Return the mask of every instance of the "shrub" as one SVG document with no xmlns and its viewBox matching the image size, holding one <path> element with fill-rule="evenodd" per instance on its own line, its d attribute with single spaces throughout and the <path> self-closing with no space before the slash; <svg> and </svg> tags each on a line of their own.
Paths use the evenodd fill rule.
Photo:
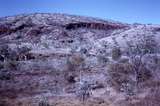
<svg viewBox="0 0 160 106">
<path fill-rule="evenodd" d="M 4 67 L 4 65 L 1 61 L 0 63 L 0 69 L 3 69 Z"/>
<path fill-rule="evenodd" d="M 11 50 L 9 52 L 9 56 L 7 57 L 7 61 L 16 61 L 18 57 L 19 54 L 15 51 Z"/>
<path fill-rule="evenodd" d="M 24 47 L 18 48 L 18 50 L 19 54 L 23 54 L 28 53 L 31 49 L 25 46 Z"/>
<path fill-rule="evenodd" d="M 103 65 L 106 65 L 107 62 L 109 62 L 109 59 L 105 56 L 99 55 L 97 58 L 99 63 Z"/>
<path fill-rule="evenodd" d="M 0 61 L 4 62 L 4 60 L 5 60 L 3 55 L 0 55 Z"/>
<path fill-rule="evenodd" d="M 37 106 L 50 106 L 50 104 L 45 100 L 42 101 L 38 103 L 40 104 Z"/>
<path fill-rule="evenodd" d="M 84 102 L 85 101 L 91 96 L 91 87 L 89 83 L 85 81 L 83 82 L 81 82 L 81 83 L 78 90 L 77 95 L 80 99 L 80 100 Z"/>
<path fill-rule="evenodd" d="M 18 62 L 14 60 L 9 60 L 4 63 L 4 68 L 10 70 L 17 70 L 18 66 Z"/>
<path fill-rule="evenodd" d="M 130 41 L 128 41 L 126 42 L 128 47 L 127 50 L 126 54 L 131 57 L 138 56 L 143 56 L 147 54 L 151 54 L 159 52 L 159 51 L 158 47 L 159 48 L 158 44 L 155 40 L 154 36 L 150 36 L 142 35 L 142 36 L 141 40 L 140 38 L 138 42 L 134 43 Z"/>
<path fill-rule="evenodd" d="M 67 84 L 72 84 L 76 82 L 76 79 L 74 79 L 78 76 L 73 72 L 68 72 L 68 71 L 64 73 L 64 78 Z"/>
<path fill-rule="evenodd" d="M 68 83 L 75 83 L 76 82 L 75 77 L 74 75 L 66 75 L 66 80 L 67 78 Z"/>
<path fill-rule="evenodd" d="M 82 55 L 78 54 L 73 54 L 73 56 L 71 58 L 71 62 L 76 65 L 78 66 L 82 64 L 84 61 L 84 59 Z"/>
<path fill-rule="evenodd" d="M 75 71 L 79 69 L 77 68 L 79 68 L 83 65 L 84 59 L 80 54 L 74 54 L 67 60 L 67 64 L 68 68 L 67 70 L 70 71 Z"/>
<path fill-rule="evenodd" d="M 152 77 L 151 71 L 149 70 L 144 66 L 140 67 L 137 77 L 138 82 L 143 82 L 147 80 Z"/>
<path fill-rule="evenodd" d="M 87 48 L 81 48 L 80 51 L 80 53 L 85 54 L 87 54 L 88 51 Z"/>
<path fill-rule="evenodd" d="M 1 59 L 2 60 L 4 61 L 5 60 L 16 60 L 18 54 L 14 51 L 11 49 L 10 49 L 8 45 L 2 45 L 0 48 L 0 53 L 1 57 L 0 55 Z"/>
<path fill-rule="evenodd" d="M 0 53 L 2 60 L 4 60 L 9 57 L 10 54 L 8 53 L 11 51 L 9 47 L 7 46 L 9 45 L 1 45 L 0 48 Z M 3 57 L 3 58 L 2 59 L 2 57 Z"/>
<path fill-rule="evenodd" d="M 110 64 L 108 72 L 111 78 L 110 77 L 111 83 L 114 87 L 116 90 L 120 91 L 121 88 L 123 84 L 125 84 L 130 82 L 133 80 L 128 76 L 134 74 L 132 71 L 132 65 L 127 63 L 125 64 L 120 63 L 116 63 L 114 64 Z"/>
<path fill-rule="evenodd" d="M 116 90 L 121 91 L 126 91 L 127 94 L 133 93 L 136 90 L 133 88 L 137 88 L 139 83 L 146 81 L 152 77 L 150 70 L 149 70 L 144 66 L 139 67 L 138 71 L 135 73 L 135 68 L 133 64 L 129 63 L 113 63 L 109 65 L 108 73 L 109 73 L 110 78 L 110 82 L 111 84 Z"/>
<path fill-rule="evenodd" d="M 4 70 L 0 72 L 0 80 L 11 80 L 12 78 L 11 74 L 6 70 Z"/>
<path fill-rule="evenodd" d="M 118 60 L 121 56 L 121 52 L 120 48 L 116 47 L 115 46 L 112 50 L 112 59 L 114 60 Z"/>
</svg>

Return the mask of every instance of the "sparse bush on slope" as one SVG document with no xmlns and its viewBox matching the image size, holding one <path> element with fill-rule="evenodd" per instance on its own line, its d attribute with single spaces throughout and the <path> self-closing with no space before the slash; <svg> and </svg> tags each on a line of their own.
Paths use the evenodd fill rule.
<svg viewBox="0 0 160 106">
<path fill-rule="evenodd" d="M 80 75 L 81 71 L 83 71 L 84 66 L 83 68 L 84 62 L 84 58 L 81 54 L 75 53 L 73 53 L 72 56 L 68 57 L 66 62 L 66 66 L 67 66 L 64 72 L 64 78 L 67 83 L 67 84 L 71 84 L 76 83 L 76 79 L 75 78 Z"/>
<path fill-rule="evenodd" d="M 82 67 L 84 60 L 83 56 L 79 54 L 75 54 L 77 53 L 74 54 L 70 57 L 69 57 L 67 61 L 68 69 L 67 70 L 71 71 L 75 71 L 79 68 Z"/>
<path fill-rule="evenodd" d="M 11 49 L 7 46 L 9 45 L 1 45 L 0 48 L 1 61 L 5 61 L 7 59 L 11 57 L 10 54 Z"/>
<path fill-rule="evenodd" d="M 154 53 L 156 53 L 156 49 L 155 47 L 157 46 L 155 41 L 150 37 L 144 37 L 144 39 L 142 39 L 142 41 L 137 44 L 131 44 L 130 42 L 126 42 L 128 43 L 128 47 L 127 52 L 128 50 L 128 56 L 129 60 L 130 61 L 122 63 L 124 62 L 116 61 L 119 63 L 111 63 L 108 70 L 109 74 L 111 78 L 111 82 L 116 89 L 119 90 L 123 89 L 123 91 L 126 90 L 132 90 L 129 92 L 138 91 L 136 90 L 138 87 L 139 83 L 144 82 L 148 80 L 152 77 L 152 73 L 150 72 L 153 70 L 149 70 L 146 65 L 146 62 L 142 60 L 144 59 L 146 55 Z M 115 60 L 117 60 L 121 54 L 119 49 L 113 49 L 112 54 L 112 58 Z"/>
<path fill-rule="evenodd" d="M 121 59 L 120 58 L 122 54 L 120 48 L 116 47 L 115 46 L 112 50 L 112 59 L 115 60 Z"/>
<path fill-rule="evenodd" d="M 0 80 L 9 80 L 13 79 L 13 76 L 10 74 L 12 73 L 10 73 L 6 70 L 1 70 L 0 75 Z"/>
<path fill-rule="evenodd" d="M 50 106 L 50 104 L 45 100 L 41 101 L 40 101 L 38 105 L 39 106 Z"/>
<path fill-rule="evenodd" d="M 136 73 L 134 72 L 134 68 L 133 64 L 129 63 L 113 63 L 109 65 L 108 73 L 109 73 L 110 78 L 110 82 L 111 84 L 116 90 L 126 92 L 127 94 L 131 94 L 135 92 L 136 88 L 138 88 L 138 84 L 142 82 L 144 82 L 148 80 L 152 77 L 150 70 L 146 69 L 148 68 L 142 67 L 140 68 L 138 73 Z"/>
<path fill-rule="evenodd" d="M 82 82 L 81 82 L 79 86 L 79 88 L 77 92 L 77 97 L 80 98 L 81 101 L 85 102 L 91 95 L 91 88 L 90 84 L 86 81 Z"/>
<path fill-rule="evenodd" d="M 99 55 L 98 57 L 97 55 L 97 61 L 100 63 L 98 64 L 105 65 L 109 62 L 109 58 L 106 56 Z"/>
<path fill-rule="evenodd" d="M 4 68 L 8 70 L 17 70 L 18 68 L 18 62 L 14 60 L 9 60 L 4 63 Z"/>
<path fill-rule="evenodd" d="M 144 58 L 146 58 L 145 56 L 152 54 L 155 54 L 159 52 L 157 50 L 158 46 L 157 48 L 157 43 L 153 37 L 151 36 L 145 36 L 144 34 L 143 39 L 139 39 L 141 40 L 136 44 L 130 44 L 132 43 L 128 42 L 128 52 L 129 53 L 128 55 L 131 63 L 133 67 L 133 70 L 135 74 L 136 78 L 136 83 L 138 84 L 139 82 L 144 80 L 144 78 L 139 78 L 144 75 L 151 76 L 151 71 L 153 70 L 149 70 L 146 65 L 146 61 L 144 61 Z"/>
<path fill-rule="evenodd" d="M 134 78 L 133 80 L 131 76 L 135 75 L 134 74 L 134 72 L 132 70 L 132 65 L 128 63 L 123 63 L 125 64 L 121 63 L 116 63 L 114 64 L 115 63 L 111 64 L 110 63 L 108 72 L 110 77 L 110 82 L 113 87 L 117 90 L 119 91 L 123 91 L 129 89 L 126 85 L 131 84 L 133 87 L 134 83 Z"/>
</svg>

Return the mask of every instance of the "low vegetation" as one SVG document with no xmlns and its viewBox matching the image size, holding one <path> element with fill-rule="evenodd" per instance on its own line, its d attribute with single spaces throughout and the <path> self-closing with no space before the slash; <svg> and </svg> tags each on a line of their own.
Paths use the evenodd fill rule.
<svg viewBox="0 0 160 106">
<path fill-rule="evenodd" d="M 79 86 L 79 88 L 77 92 L 77 97 L 80 98 L 81 101 L 84 102 L 89 98 L 90 98 L 92 94 L 91 91 L 91 85 L 86 81 L 82 82 L 81 82 Z"/>
<path fill-rule="evenodd" d="M 52 106 L 45 100 L 41 101 L 40 101 L 38 105 L 39 106 Z"/>
<path fill-rule="evenodd" d="M 113 60 L 117 60 L 120 59 L 122 54 L 120 48 L 116 47 L 115 46 L 112 50 L 112 58 Z"/>
</svg>

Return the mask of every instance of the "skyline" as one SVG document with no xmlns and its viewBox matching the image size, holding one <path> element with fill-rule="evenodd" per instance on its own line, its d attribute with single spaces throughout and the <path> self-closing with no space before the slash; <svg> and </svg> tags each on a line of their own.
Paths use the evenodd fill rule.
<svg viewBox="0 0 160 106">
<path fill-rule="evenodd" d="M 17 15 L 18 14 L 22 14 L 27 13 L 25 14 L 34 13 L 62 13 L 76 15 L 84 16 L 95 17 L 103 19 L 109 19 L 122 22 L 129 23 L 138 23 L 151 24 L 149 23 L 156 24 L 160 24 L 160 16 L 159 11 L 160 9 L 159 4 L 160 6 L 160 1 L 158 0 L 99 0 L 99 2 L 96 0 L 53 0 L 55 1 L 49 0 L 42 1 L 36 0 L 28 0 L 21 2 L 23 1 L 17 0 L 0 0 L 0 17 Z"/>
</svg>

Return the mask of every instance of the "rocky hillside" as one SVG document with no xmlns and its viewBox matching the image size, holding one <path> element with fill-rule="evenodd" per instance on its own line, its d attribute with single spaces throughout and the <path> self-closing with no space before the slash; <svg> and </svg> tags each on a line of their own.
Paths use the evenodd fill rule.
<svg viewBox="0 0 160 106">
<path fill-rule="evenodd" d="M 160 58 L 159 54 L 160 52 L 160 25 L 128 24 L 118 22 L 109 20 L 110 21 L 87 17 L 77 16 L 62 14 L 45 14 L 35 13 L 37 14 L 21 15 L 0 18 L 0 106 L 160 106 Z"/>
</svg>

